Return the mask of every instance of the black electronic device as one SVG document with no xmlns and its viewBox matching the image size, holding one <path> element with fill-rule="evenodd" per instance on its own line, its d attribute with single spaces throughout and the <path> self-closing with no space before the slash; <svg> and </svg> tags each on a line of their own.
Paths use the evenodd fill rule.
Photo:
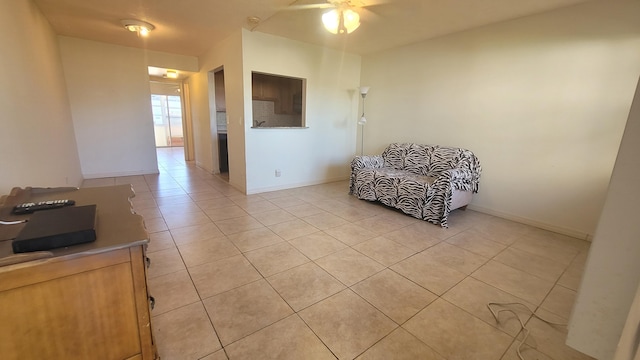
<svg viewBox="0 0 640 360">
<path fill-rule="evenodd" d="M 54 209 L 72 205 L 76 204 L 74 200 L 69 200 L 66 199 L 62 200 L 55 200 L 41 201 L 36 203 L 32 202 L 15 205 L 11 213 L 17 215 L 24 214 L 28 214 L 32 213 L 36 211 L 43 210 Z"/>
<path fill-rule="evenodd" d="M 97 213 L 97 205 L 86 205 L 82 206 L 64 207 L 48 211 L 38 212 L 34 213 L 28 220 L 24 227 L 13 241 L 12 246 L 14 253 L 21 253 L 35 251 L 44 251 L 79 244 L 95 241 L 96 237 Z"/>
</svg>

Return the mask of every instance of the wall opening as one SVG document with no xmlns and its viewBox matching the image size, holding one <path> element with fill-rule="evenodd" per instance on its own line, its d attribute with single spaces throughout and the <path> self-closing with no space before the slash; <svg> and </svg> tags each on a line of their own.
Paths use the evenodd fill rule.
<svg viewBox="0 0 640 360">
<path fill-rule="evenodd" d="M 283 128 L 294 127 L 296 128 L 305 127 L 305 90 L 306 80 L 304 79 L 254 72 L 252 72 L 252 92 L 253 128 Z"/>
</svg>

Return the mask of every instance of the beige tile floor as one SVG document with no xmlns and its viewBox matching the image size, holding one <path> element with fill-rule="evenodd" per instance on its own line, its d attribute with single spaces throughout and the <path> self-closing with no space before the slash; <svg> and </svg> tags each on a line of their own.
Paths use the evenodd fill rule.
<svg viewBox="0 0 640 360">
<path fill-rule="evenodd" d="M 158 149 L 160 174 L 87 180 L 84 187 L 131 183 L 135 190 L 134 209 L 143 216 L 150 235 L 148 283 L 157 305 L 152 312 L 152 327 L 161 359 L 475 359 L 515 360 L 520 326 L 514 314 L 503 312 L 497 324 L 486 306 L 488 302 L 520 302 L 551 322 L 568 322 L 589 246 L 587 242 L 469 210 L 452 212 L 449 230 L 415 219 L 387 208 L 349 196 L 347 181 L 246 196 L 232 187 L 221 177 L 209 174 L 182 160 L 182 149 Z M 525 359 L 586 359 L 590 358 L 564 345 L 566 327 L 549 325 L 532 316 L 520 306 L 512 307 L 532 332 L 522 352 Z"/>
</svg>

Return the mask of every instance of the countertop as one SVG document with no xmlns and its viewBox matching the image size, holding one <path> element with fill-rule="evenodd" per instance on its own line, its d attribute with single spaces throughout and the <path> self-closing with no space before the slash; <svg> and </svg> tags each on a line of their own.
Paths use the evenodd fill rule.
<svg viewBox="0 0 640 360">
<path fill-rule="evenodd" d="M 114 186 L 87 188 L 14 188 L 10 194 L 0 197 L 0 220 L 6 221 L 27 220 L 31 215 L 16 215 L 10 214 L 13 206 L 20 203 L 62 199 L 74 200 L 77 206 L 97 204 L 97 211 L 96 240 L 93 242 L 45 251 L 17 254 L 13 254 L 11 242 L 25 225 L 25 223 L 13 225 L 0 225 L 0 266 L 8 265 L 33 260 L 64 256 L 84 255 L 114 250 L 148 243 L 148 235 L 145 229 L 142 216 L 134 214 L 130 200 L 135 195 L 131 185 Z M 40 210 L 44 211 L 56 211 L 54 210 Z"/>
</svg>

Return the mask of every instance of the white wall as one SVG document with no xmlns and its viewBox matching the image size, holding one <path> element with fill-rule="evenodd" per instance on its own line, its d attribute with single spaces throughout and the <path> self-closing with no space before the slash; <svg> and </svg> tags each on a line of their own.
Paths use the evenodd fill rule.
<svg viewBox="0 0 640 360">
<path fill-rule="evenodd" d="M 593 233 L 604 201 L 606 190 L 640 70 L 640 1 L 596 1 L 459 33 L 372 55 L 363 58 L 362 83 L 371 86 L 366 105 L 368 123 L 365 128 L 365 153 L 380 153 L 390 142 L 413 142 L 457 146 L 470 149 L 478 155 L 483 167 L 480 189 L 472 204 L 473 208 L 583 238 Z"/>
<path fill-rule="evenodd" d="M 199 58 L 200 72 L 190 77 L 187 82 L 190 86 L 196 148 L 196 164 L 213 173 L 218 169 L 216 129 L 215 119 L 211 117 L 213 90 L 209 83 L 209 72 L 224 67 L 229 159 L 229 177 L 231 185 L 244 192 L 253 193 L 320 183 L 348 178 L 350 161 L 355 152 L 356 121 L 359 97 L 355 90 L 359 86 L 360 66 L 360 57 L 270 35 L 242 30 L 229 37 Z M 252 129 L 251 71 L 261 72 L 307 79 L 307 98 L 306 123 L 309 129 Z M 282 177 L 275 177 L 275 169 L 280 169 Z"/>
<path fill-rule="evenodd" d="M 146 62 L 148 66 L 193 72 L 197 72 L 199 69 L 197 57 L 173 54 L 162 52 L 146 50 L 145 52 Z"/>
<path fill-rule="evenodd" d="M 149 81 L 146 58 L 144 50 L 73 38 L 60 36 L 59 44 L 72 114 L 82 171 L 85 178 L 95 178 L 154 173 L 158 173 L 150 99 Z"/>
<path fill-rule="evenodd" d="M 209 128 L 209 117 L 207 79 L 207 74 L 200 72 L 189 77 L 185 81 L 189 88 L 194 139 L 194 152 L 196 165 L 212 173 L 217 166 L 213 161 L 212 151 L 213 145 L 211 135 Z"/>
<path fill-rule="evenodd" d="M 234 121 L 228 126 L 229 170 L 229 183 L 243 192 L 246 188 L 245 173 L 244 140 L 243 127 L 237 125 L 244 117 L 243 109 L 242 70 L 242 35 L 240 29 L 222 42 L 214 46 L 206 53 L 199 58 L 200 72 L 190 77 L 187 81 L 190 87 L 197 165 L 211 172 L 219 173 L 219 168 L 216 129 L 216 118 L 211 116 L 211 109 L 215 115 L 215 104 L 209 102 L 213 97 L 213 84 L 209 84 L 209 73 L 224 67 L 227 116 Z"/>
<path fill-rule="evenodd" d="M 225 98 L 227 122 L 227 137 L 229 168 L 229 181 L 231 185 L 243 192 L 247 192 L 247 179 L 248 165 L 246 161 L 246 145 L 247 141 L 244 129 L 246 103 L 251 103 L 251 98 L 246 96 L 244 73 L 243 60 L 243 29 L 234 34 L 230 42 L 224 44 L 226 49 L 224 61 L 221 63 L 224 68 L 224 80 Z M 213 119 L 211 126 L 212 131 L 215 132 L 217 128 L 217 119 Z M 210 66 L 209 69 L 219 69 L 219 67 Z M 212 103 L 214 110 L 216 106 Z"/>
<path fill-rule="evenodd" d="M 172 96 L 180 96 L 181 89 L 181 85 L 180 81 L 174 80 L 169 80 L 161 78 L 155 78 L 151 77 L 149 86 L 151 94 L 165 95 Z"/>
<path fill-rule="evenodd" d="M 587 354 L 602 360 L 612 359 L 640 281 L 640 223 L 638 219 L 638 205 L 640 201 L 640 116 L 640 83 L 639 81 L 632 108 L 630 112 L 611 179 L 606 200 L 585 267 L 582 281 L 571 318 L 567 343 L 571 346 Z"/>
<path fill-rule="evenodd" d="M 640 338 L 640 285 L 637 290 L 624 325 L 613 360 L 629 360 L 634 358 L 640 356 L 640 348 L 638 348 L 638 343 L 637 339 Z"/>
<path fill-rule="evenodd" d="M 2 81 L 0 81 L 0 107 L 3 111 L 0 120 L 0 194 L 7 194 L 11 188 L 18 186 L 79 186 L 82 179 L 66 89 L 64 81 L 56 37 L 49 24 L 35 5 L 29 0 L 0 1 L 0 69 L 2 69 Z"/>
<path fill-rule="evenodd" d="M 244 120 L 241 124 L 244 130 L 246 147 L 247 194 L 347 179 L 350 172 L 349 162 L 355 153 L 356 126 L 359 96 L 356 90 L 360 85 L 360 56 L 320 47 L 257 32 L 243 31 L 244 91 Z M 251 75 L 253 71 L 306 79 L 306 129 L 252 128 Z M 275 169 L 281 170 L 281 177 L 275 177 Z"/>
</svg>

